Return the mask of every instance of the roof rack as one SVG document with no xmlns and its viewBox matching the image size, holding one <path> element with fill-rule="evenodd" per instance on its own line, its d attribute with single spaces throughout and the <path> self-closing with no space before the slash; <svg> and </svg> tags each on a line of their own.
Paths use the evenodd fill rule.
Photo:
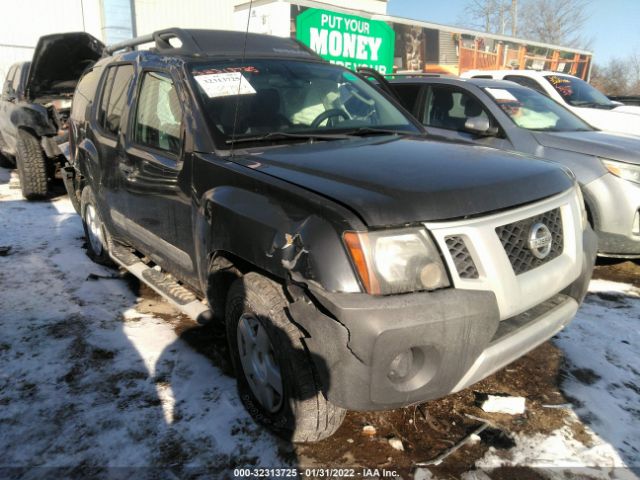
<svg viewBox="0 0 640 480">
<path fill-rule="evenodd" d="M 203 56 L 237 56 L 252 55 L 264 57 L 291 57 L 321 60 L 315 52 L 296 40 L 239 31 L 169 28 L 109 46 L 105 49 L 105 56 L 111 55 L 118 51 L 126 50 L 131 51 L 137 46 L 149 43 L 155 43 L 151 50 L 155 52 L 176 55 Z"/>
<path fill-rule="evenodd" d="M 199 53 L 202 51 L 188 31 L 178 28 L 171 28 L 163 30 L 157 31 L 151 34 L 138 37 L 111 45 L 106 47 L 105 52 L 109 55 L 121 50 L 131 50 L 140 45 L 154 42 L 156 50 L 161 51 L 165 51 L 170 50 L 175 53 L 190 54 Z M 172 39 L 177 39 L 181 45 L 174 46 L 171 42 Z"/>
</svg>

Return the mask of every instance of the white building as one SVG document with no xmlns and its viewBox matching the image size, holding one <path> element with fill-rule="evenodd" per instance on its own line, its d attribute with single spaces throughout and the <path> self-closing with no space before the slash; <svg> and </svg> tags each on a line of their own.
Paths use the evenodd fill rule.
<svg viewBox="0 0 640 480">
<path fill-rule="evenodd" d="M 26 0 L 3 2 L 0 20 L 0 79 L 4 79 L 10 65 L 19 61 L 30 60 L 39 37 L 47 34 L 74 31 L 85 31 L 108 44 L 169 27 L 225 29 L 246 29 L 247 17 L 250 3 L 244 0 Z M 289 35 L 290 2 L 281 0 L 254 0 L 250 5 L 257 11 L 251 15 L 251 30 L 285 36 Z M 387 0 L 351 0 L 348 7 L 370 14 L 386 14 Z M 328 0 L 321 2 L 303 1 L 295 1 L 297 5 L 334 7 L 344 5 L 344 1 Z M 270 25 L 265 28 L 261 22 L 265 22 Z"/>
</svg>

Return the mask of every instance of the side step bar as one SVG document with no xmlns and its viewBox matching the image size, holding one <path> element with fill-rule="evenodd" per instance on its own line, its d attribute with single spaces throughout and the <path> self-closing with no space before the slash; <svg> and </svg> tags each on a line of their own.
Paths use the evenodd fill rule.
<svg viewBox="0 0 640 480">
<path fill-rule="evenodd" d="M 207 305 L 199 300 L 194 293 L 178 283 L 174 278 L 169 275 L 149 267 L 128 249 L 113 242 L 109 242 L 109 253 L 111 258 L 120 266 L 125 269 L 151 288 L 171 304 L 183 313 L 200 324 L 208 323 L 211 317 L 211 313 Z"/>
</svg>

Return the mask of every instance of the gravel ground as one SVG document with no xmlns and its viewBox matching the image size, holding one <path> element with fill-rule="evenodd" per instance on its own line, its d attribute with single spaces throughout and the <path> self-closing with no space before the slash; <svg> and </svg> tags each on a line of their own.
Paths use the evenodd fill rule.
<svg viewBox="0 0 640 480">
<path fill-rule="evenodd" d="M 634 478 L 640 467 L 640 288 L 640 265 L 630 262 L 599 265 L 586 301 L 573 323 L 555 338 L 491 377 L 458 394 L 417 406 L 380 413 L 350 412 L 340 430 L 331 438 L 313 445 L 292 445 L 277 439 L 255 424 L 241 406 L 230 371 L 223 332 L 212 326 L 196 326 L 127 274 L 93 264 L 86 256 L 80 220 L 62 193 L 45 202 L 23 202 L 10 171 L 0 168 L 0 478 L 87 477 L 189 478 L 232 477 L 234 467 L 354 468 L 357 476 L 375 477 L 393 473 L 404 478 Z M 478 407 L 483 395 L 495 393 L 526 397 L 526 412 L 520 415 L 488 414 Z M 435 458 L 481 425 L 478 418 L 487 419 L 492 426 L 437 466 L 416 469 L 414 464 Z M 361 433 L 366 424 L 376 428 L 372 437 Z M 401 441 L 403 452 L 391 447 Z"/>
</svg>

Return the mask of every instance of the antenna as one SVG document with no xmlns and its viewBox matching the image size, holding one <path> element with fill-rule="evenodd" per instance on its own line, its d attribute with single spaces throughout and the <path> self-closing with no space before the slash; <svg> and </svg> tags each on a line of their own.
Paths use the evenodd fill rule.
<svg viewBox="0 0 640 480">
<path fill-rule="evenodd" d="M 236 96 L 236 101 L 233 127 L 231 137 L 231 148 L 230 155 L 233 156 L 235 144 L 234 140 L 235 138 L 238 121 L 239 111 L 239 104 L 241 100 L 240 90 L 242 85 L 243 68 L 240 68 L 240 80 L 238 83 L 238 92 Z M 249 5 L 249 9 L 247 15 L 247 21 L 244 40 L 242 58 L 241 63 L 241 67 L 245 66 L 246 54 L 247 40 L 250 21 L 252 10 L 252 6 L 253 0 L 250 0 Z"/>
</svg>

